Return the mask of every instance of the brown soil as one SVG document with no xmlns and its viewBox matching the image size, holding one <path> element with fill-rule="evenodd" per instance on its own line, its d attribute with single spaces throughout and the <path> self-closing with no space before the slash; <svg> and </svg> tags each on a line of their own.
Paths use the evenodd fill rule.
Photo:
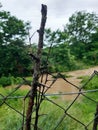
<svg viewBox="0 0 98 130">
<path fill-rule="evenodd" d="M 62 79 L 58 79 L 57 82 L 55 82 L 53 86 L 51 86 L 53 87 L 49 89 L 47 93 L 65 93 L 72 92 L 76 92 L 79 90 Z M 97 71 L 98 70 L 98 66 L 95 67 L 91 68 L 82 70 L 72 71 L 67 73 L 65 73 L 71 77 L 65 79 L 67 79 L 67 80 L 77 86 L 80 86 L 81 84 L 80 85 L 81 79 L 79 79 L 79 77 L 89 75 L 90 76 L 94 71 L 95 69 Z M 67 100 L 72 99 L 76 96 L 76 95 L 68 95 L 60 97 L 63 99 L 69 99 Z"/>
<path fill-rule="evenodd" d="M 57 80 L 47 92 L 47 94 L 54 94 L 63 93 L 76 92 L 79 90 L 76 88 L 72 85 L 71 85 L 62 79 L 60 78 L 58 79 Z M 90 76 L 94 71 L 95 70 L 97 71 L 98 70 L 98 66 L 95 67 L 87 69 L 74 71 L 68 72 L 65 74 L 70 76 L 70 77 L 65 79 L 67 79 L 67 80 L 77 86 L 78 86 L 82 85 L 80 83 L 81 79 L 78 79 L 78 77 L 89 75 Z M 62 99 L 66 99 L 66 100 L 68 99 L 69 100 L 73 99 L 76 95 L 67 95 L 65 96 L 61 96 Z M 30 90 L 30 87 L 26 85 L 24 86 L 22 86 L 21 89 L 27 89 L 29 88 Z M 52 81 L 48 81 L 47 84 L 48 87 L 50 85 Z M 49 78 L 47 79 L 52 80 L 52 77 L 50 76 L 47 77 Z M 45 81 L 45 76 L 44 79 Z"/>
</svg>

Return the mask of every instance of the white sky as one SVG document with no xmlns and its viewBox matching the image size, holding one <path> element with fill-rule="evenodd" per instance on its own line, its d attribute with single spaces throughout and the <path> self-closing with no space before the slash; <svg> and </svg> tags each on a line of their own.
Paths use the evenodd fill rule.
<svg viewBox="0 0 98 130">
<path fill-rule="evenodd" d="M 40 22 L 41 16 L 40 9 L 41 11 L 41 5 L 42 3 L 47 5 L 48 9 L 47 19 L 46 28 L 51 28 L 52 30 L 59 29 L 57 28 L 62 29 L 64 25 L 68 22 L 68 18 L 76 11 L 87 10 L 89 12 L 94 12 L 98 14 L 98 0 L 0 0 L 3 6 L 1 9 L 3 10 L 10 11 L 11 13 L 11 15 L 13 15 L 22 20 L 26 21 L 30 21 L 32 26 L 32 34 L 35 30 L 39 29 Z"/>
</svg>

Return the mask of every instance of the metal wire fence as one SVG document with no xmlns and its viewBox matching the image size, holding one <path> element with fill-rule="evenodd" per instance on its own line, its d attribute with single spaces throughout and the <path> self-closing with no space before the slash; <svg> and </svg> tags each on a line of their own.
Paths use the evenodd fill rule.
<svg viewBox="0 0 98 130">
<path fill-rule="evenodd" d="M 55 75 L 48 72 L 48 60 L 50 56 L 51 50 L 53 43 L 51 43 L 46 59 L 46 65 L 41 68 L 40 69 L 41 63 L 41 61 L 40 61 L 42 53 L 43 43 L 44 26 L 45 26 L 47 11 L 47 6 L 42 4 L 42 8 L 41 11 L 42 15 L 42 19 L 40 29 L 33 33 L 33 35 L 29 36 L 30 50 L 32 50 L 31 45 L 31 40 L 35 33 L 38 32 L 39 36 L 38 49 L 35 55 L 31 53 L 29 54 L 35 62 L 33 62 L 37 65 L 35 66 L 35 70 L 37 73 L 35 77 L 35 81 L 39 78 L 35 86 L 34 78 L 30 83 L 27 79 L 23 78 L 23 82 L 17 86 L 12 89 L 7 88 L 6 87 L 4 91 L 0 92 L 0 130 L 29 130 L 27 129 L 32 130 L 84 130 L 97 130 L 98 120 L 98 97 L 93 94 L 98 93 L 98 89 L 94 89 L 88 90 L 85 89 L 86 87 L 92 80 L 95 76 L 98 76 L 98 72 L 94 71 L 93 73 L 87 81 L 81 86 L 76 85 L 76 84 L 69 81 L 65 76 L 60 73 L 59 73 Z M 68 92 L 66 91 L 55 93 L 48 93 L 50 89 L 52 89 L 56 83 L 57 83 L 59 78 L 61 78 L 65 85 L 67 82 L 67 87 L 74 88 L 75 91 Z M 21 91 L 22 87 L 25 83 L 26 84 L 32 89 L 27 89 L 25 92 Z M 34 109 L 27 112 L 27 108 L 29 108 L 28 102 L 31 103 L 29 99 L 33 99 L 32 102 L 33 106 L 29 106 Z M 67 95 L 68 96 L 72 97 L 69 99 L 67 99 Z M 58 87 L 62 89 L 62 85 L 58 85 L 60 86 Z M 65 97 L 62 101 L 61 97 Z M 38 90 L 35 92 L 31 90 L 33 90 Z M 29 118 L 32 121 L 28 121 Z M 37 89 L 35 88 L 33 87 L 37 87 Z M 31 128 L 29 128 L 30 124 Z M 40 74 L 40 79 L 39 77 Z M 34 100 L 34 105 L 33 103 Z M 6 124 L 6 129 L 5 127 Z"/>
<path fill-rule="evenodd" d="M 94 97 L 94 93 L 98 93 L 98 89 L 86 90 L 85 89 L 85 88 L 91 81 L 95 76 L 98 76 L 98 72 L 96 71 L 93 72 L 93 73 L 87 81 L 81 87 L 76 85 L 72 83 L 60 73 L 56 74 L 58 75 L 49 74 L 51 73 L 43 74 L 42 74 L 39 80 L 37 89 L 38 91 L 36 97 L 34 106 L 31 115 L 32 113 L 32 119 L 31 124 L 32 130 L 34 129 L 34 124 L 35 118 L 37 113 L 39 122 L 37 129 L 40 130 L 46 130 L 45 124 L 50 124 L 49 129 L 47 126 L 47 130 L 72 130 L 70 129 L 76 130 L 80 129 L 81 130 L 97 130 L 98 118 L 98 98 Z M 11 110 L 12 110 L 12 115 L 14 111 L 15 112 L 21 120 L 20 123 L 20 127 L 18 128 L 17 129 L 15 124 L 14 128 L 15 126 L 15 130 L 23 130 L 25 129 L 26 119 L 26 111 L 28 100 L 28 99 L 31 95 L 30 93 L 30 89 L 26 90 L 25 94 L 19 95 L 19 93 L 17 95 L 17 91 L 19 92 L 23 84 L 24 86 L 25 82 L 27 84 L 32 87 L 32 81 L 30 85 L 27 80 L 23 78 L 23 82 L 13 89 L 7 94 L 0 93 L 0 108 L 6 109 L 5 105 L 6 106 Z M 48 93 L 48 90 L 52 88 L 54 84 L 58 81 L 59 78 L 63 80 L 65 83 L 66 84 L 67 83 L 76 89 L 76 91 L 74 92 L 51 93 Z M 89 110 L 85 109 L 88 104 L 89 102 L 93 107 L 94 105 L 93 110 L 89 108 Z M 51 119 L 47 120 L 47 119 L 51 113 L 53 114 L 52 115 L 51 118 L 53 118 L 53 121 L 51 123 Z M 72 96 L 71 100 L 66 100 L 66 96 L 68 95 Z M 62 102 L 61 96 L 65 96 L 64 100 Z M 10 113 L 8 112 L 7 116 L 10 118 Z M 13 99 L 16 103 L 16 104 L 13 105 L 13 101 L 12 102 Z M 52 113 L 52 111 L 54 108 L 57 109 Z M 57 116 L 54 120 L 54 116 L 56 115 L 56 114 L 58 115 Z M 50 110 L 45 108 L 49 107 L 50 105 Z M 11 125 L 13 121 L 12 121 L 8 123 Z M 49 105 L 48 105 L 44 103 L 49 102 Z M 17 101 L 21 100 L 21 104 Z M 41 111 L 42 109 L 46 109 L 45 111 Z M 59 114 L 61 110 L 61 115 L 58 114 L 57 113 L 59 112 Z M 87 111 L 87 114 L 85 114 L 85 111 Z M 4 122 L 0 122 L 1 125 Z M 93 96 L 91 96 L 92 94 L 93 92 Z M 62 86 L 58 86 L 61 87 L 62 89 Z M 52 105 L 53 109 L 51 108 Z M 80 108 L 81 106 L 82 108 L 82 109 Z M 82 100 L 85 99 L 87 100 Z M 51 75 L 51 79 L 50 77 Z"/>
</svg>

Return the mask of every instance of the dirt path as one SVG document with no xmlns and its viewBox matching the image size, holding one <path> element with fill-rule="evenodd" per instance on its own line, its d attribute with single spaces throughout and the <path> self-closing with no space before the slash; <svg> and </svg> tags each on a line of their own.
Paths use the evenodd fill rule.
<svg viewBox="0 0 98 130">
<path fill-rule="evenodd" d="M 60 77 L 47 92 L 47 94 L 53 94 L 64 93 L 73 92 L 77 92 L 77 89 L 62 79 Z M 79 77 L 89 75 L 90 76 L 94 71 L 94 70 L 98 71 L 98 66 L 95 67 L 93 67 L 88 69 L 73 71 L 65 73 L 68 75 L 70 75 L 70 77 L 66 79 L 68 80 L 68 81 L 78 86 L 80 86 L 80 81 L 82 80 L 77 78 Z M 70 100 L 73 99 L 76 95 L 68 95 L 64 96 L 61 96 L 61 98 L 65 100 L 65 99 L 68 100 L 66 99 Z M 29 88 L 30 90 L 30 87 L 29 87 L 25 85 L 24 87 L 24 85 L 20 88 L 23 89 L 28 89 Z M 50 75 L 48 78 L 49 80 L 53 78 L 51 76 Z M 51 81 L 50 81 L 48 82 L 47 83 L 48 87 L 50 83 L 51 85 Z"/>
<path fill-rule="evenodd" d="M 66 93 L 71 92 L 77 92 L 77 89 L 62 79 L 58 79 L 53 85 L 53 86 L 46 92 L 50 94 L 51 93 L 65 93 L 68 92 Z M 80 81 L 82 80 L 77 78 L 79 77 L 89 75 L 89 76 L 95 71 L 93 70 L 98 70 L 98 66 L 94 67 L 87 69 L 82 70 L 72 71 L 65 74 L 70 75 L 70 77 L 66 79 L 68 80 L 68 81 L 78 86 L 80 86 Z M 69 99 L 67 100 L 72 99 L 76 96 L 76 95 L 68 95 L 64 96 L 61 96 L 62 99 Z"/>
</svg>

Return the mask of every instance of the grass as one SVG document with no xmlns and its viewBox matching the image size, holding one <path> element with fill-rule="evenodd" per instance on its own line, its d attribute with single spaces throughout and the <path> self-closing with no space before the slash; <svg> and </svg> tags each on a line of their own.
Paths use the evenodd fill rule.
<svg viewBox="0 0 98 130">
<path fill-rule="evenodd" d="M 55 126 L 57 126 L 60 121 L 64 115 L 66 113 L 63 110 L 53 104 L 49 103 L 46 101 L 42 103 L 41 113 L 45 114 L 44 116 L 40 117 L 39 123 L 41 127 L 42 128 L 44 129 L 42 130 L 54 130 Z M 96 110 L 96 105 L 95 103 L 91 101 L 86 98 L 82 97 L 82 99 L 77 100 L 77 102 L 73 104 L 71 108 L 68 111 L 69 114 L 74 117 L 78 120 L 85 124 L 85 125 L 89 124 L 89 122 L 94 118 L 95 108 Z M 61 123 L 56 130 L 81 130 L 85 129 L 84 126 L 83 126 L 79 123 L 74 120 L 68 116 L 66 115 L 62 122 Z M 71 104 L 68 102 L 62 102 L 59 100 L 58 104 L 64 107 L 65 108 L 67 108 L 68 104 Z M 95 95 L 96 95 L 95 98 L 96 100 L 98 97 L 98 93 L 96 94 L 90 94 L 92 95 L 88 94 L 87 96 L 92 97 Z M 93 125 L 93 122 L 92 124 L 88 126 L 89 130 L 91 130 Z"/>
<path fill-rule="evenodd" d="M 1 104 L 3 103 L 4 104 L 2 105 L 0 105 L 0 130 L 17 130 L 21 128 L 22 122 L 22 116 L 14 110 L 12 109 L 13 108 L 17 110 L 18 111 L 22 113 L 23 111 L 23 99 L 10 99 L 4 100 L 7 102 L 5 103 L 4 103 L 3 102 L 2 97 L 1 95 L 0 97 L 0 104 Z M 4 96 L 6 96 L 12 92 L 13 88 L 6 88 L 0 87 L 0 93 Z M 20 90 L 16 91 L 13 95 L 12 93 L 11 97 L 16 96 L 25 96 L 27 92 L 27 90 Z M 9 107 L 10 106 L 6 105 L 6 103 L 8 104 L 9 104 L 12 108 Z"/>
<path fill-rule="evenodd" d="M 6 105 L 2 105 L 4 106 L 0 107 L 0 129 L 3 130 L 8 130 L 6 129 L 11 130 L 17 130 L 21 127 L 22 121 L 22 117 L 19 115 L 14 111 L 7 106 Z M 15 104 L 14 105 L 15 107 Z"/>
<path fill-rule="evenodd" d="M 95 75 L 87 84 L 84 88 L 84 89 L 89 90 L 90 88 L 90 90 L 94 89 L 98 89 L 98 75 Z M 83 80 L 81 82 L 82 85 L 86 83 L 90 78 L 90 76 L 83 76 L 81 77 L 77 77 Z"/>
<path fill-rule="evenodd" d="M 56 130 L 82 130 L 86 129 L 82 125 L 65 114 L 65 111 L 53 104 L 46 100 L 44 100 L 41 105 L 39 113 L 40 117 L 39 118 L 39 127 L 43 129 L 44 130 L 54 130 L 54 129 L 59 123 L 64 115 L 66 115 Z M 71 107 L 67 112 L 78 120 L 82 122 L 87 125 L 94 117 L 94 114 L 96 110 L 96 103 L 82 96 L 71 106 Z M 21 128 L 22 124 L 22 116 L 9 107 L 4 103 L 1 107 L 0 105 L 0 128 L 2 130 L 17 130 Z M 23 113 L 23 99 L 8 99 L 6 102 L 14 108 L 20 112 Z M 58 97 L 52 97 L 48 99 L 50 99 L 54 101 L 61 106 L 66 109 L 71 103 L 72 101 L 63 101 Z M 94 76 L 96 77 L 92 80 L 90 82 L 86 87 L 85 89 L 90 89 L 92 85 L 97 87 L 97 82 L 98 80 L 96 76 Z M 9 94 L 13 89 L 13 88 L 8 89 L 6 88 L 0 87 L 0 93 L 4 95 L 5 96 Z M 22 96 L 26 95 L 28 91 L 26 90 L 18 90 L 11 96 Z M 98 102 L 98 92 L 94 93 L 89 93 L 85 95 L 87 96 Z M 83 79 L 82 82 L 83 84 L 87 81 L 89 77 L 79 77 Z M 91 130 L 93 126 L 93 122 L 88 126 L 88 130 Z M 26 108 L 28 104 L 28 100 L 26 100 Z M 35 117 L 35 112 L 33 115 L 33 118 Z M 2 100 L 0 100 L 0 104 L 2 103 Z M 34 118 L 32 121 L 32 123 L 34 123 Z M 1 96 L 0 96 L 1 99 L 3 97 Z M 31 80 L 30 77 L 29 80 Z"/>
<path fill-rule="evenodd" d="M 39 119 L 39 127 L 42 128 L 44 129 L 42 130 L 52 130 L 57 126 L 64 114 L 64 111 L 60 109 L 56 106 L 52 104 L 47 102 L 43 102 L 42 106 L 40 110 L 40 114 L 42 114 Z M 9 128 L 9 130 L 17 130 L 21 127 L 22 123 L 22 117 L 14 111 L 7 106 L 3 105 L 0 109 L 0 116 L 3 118 L 0 118 L 0 128 L 3 130 L 5 130 Z M 70 109 L 68 113 L 72 114 L 71 115 L 79 120 L 80 120 L 86 124 L 91 120 L 92 120 L 94 116 L 95 108 L 96 106 L 85 102 L 86 103 L 77 103 Z M 78 123 L 69 117 L 67 115 L 58 127 L 57 130 L 82 130 L 84 129 L 83 126 Z M 14 100 L 14 107 L 19 110 L 19 106 L 22 107 L 20 101 L 16 102 Z M 89 130 L 91 130 L 92 126 L 91 126 Z M 17 102 L 18 105 L 16 105 Z"/>
</svg>

